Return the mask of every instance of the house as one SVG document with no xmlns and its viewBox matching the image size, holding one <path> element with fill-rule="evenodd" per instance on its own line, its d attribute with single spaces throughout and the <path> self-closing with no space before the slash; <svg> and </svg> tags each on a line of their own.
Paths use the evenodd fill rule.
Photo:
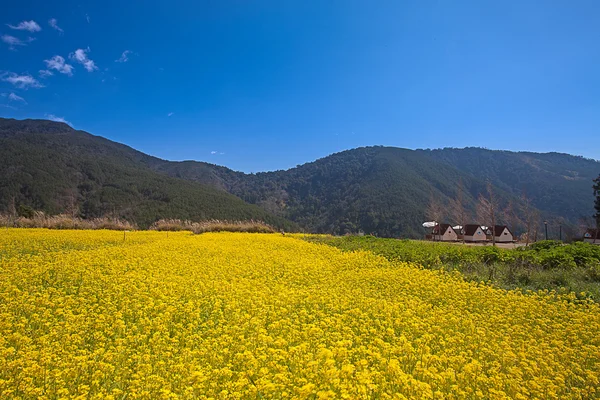
<svg viewBox="0 0 600 400">
<path fill-rule="evenodd" d="M 587 229 L 584 235 L 584 242 L 595 244 L 600 244 L 600 232 L 596 229 Z"/>
<path fill-rule="evenodd" d="M 496 243 L 506 243 L 513 242 L 514 240 L 514 236 L 510 230 L 506 225 L 495 225 L 493 231 L 494 238 Z"/>
<path fill-rule="evenodd" d="M 439 224 L 434 227 L 432 232 L 433 240 L 438 241 L 454 241 L 458 240 L 458 236 L 454 229 L 448 224 Z"/>
<path fill-rule="evenodd" d="M 470 242 L 482 242 L 486 241 L 486 234 L 482 229 L 480 225 L 473 224 L 469 224 L 464 226 L 462 232 L 464 236 L 464 240 Z"/>
</svg>

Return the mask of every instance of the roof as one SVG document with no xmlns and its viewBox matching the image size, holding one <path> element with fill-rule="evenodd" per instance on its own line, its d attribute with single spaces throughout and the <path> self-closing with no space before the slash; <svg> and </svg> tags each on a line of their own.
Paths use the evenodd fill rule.
<svg viewBox="0 0 600 400">
<path fill-rule="evenodd" d="M 499 237 L 497 236 L 501 236 L 505 228 L 506 229 L 507 229 L 512 236 L 512 231 L 505 225 L 495 225 L 494 228 L 494 236 Z"/>
<path fill-rule="evenodd" d="M 468 224 L 464 226 L 463 231 L 464 231 L 464 235 L 469 236 L 473 236 L 477 230 L 481 228 L 481 226 L 476 224 Z"/>
<path fill-rule="evenodd" d="M 600 230 L 590 228 L 588 229 L 587 229 L 584 235 L 585 238 L 599 238 L 600 240 Z"/>
<path fill-rule="evenodd" d="M 438 229 L 441 228 L 442 234 L 445 234 L 449 227 L 452 229 L 451 225 L 449 224 L 438 224 L 435 228 L 434 226 L 433 232 L 434 234 L 438 234 Z"/>
</svg>

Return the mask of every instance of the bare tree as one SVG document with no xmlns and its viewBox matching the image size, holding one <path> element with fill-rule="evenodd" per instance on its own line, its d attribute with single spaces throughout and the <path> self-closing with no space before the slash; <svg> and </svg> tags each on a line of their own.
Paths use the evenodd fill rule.
<svg viewBox="0 0 600 400">
<path fill-rule="evenodd" d="M 530 239 L 531 241 L 532 227 L 533 219 L 534 215 L 534 211 L 531 202 L 524 189 L 521 196 L 522 204 L 522 213 L 525 219 L 526 235 L 526 245 L 529 245 Z"/>
<path fill-rule="evenodd" d="M 600 175 L 595 179 L 593 181 L 593 194 L 595 199 L 594 202 L 595 216 L 594 214 L 595 222 L 595 231 L 594 244 L 598 239 L 600 228 Z"/>
<path fill-rule="evenodd" d="M 517 228 L 520 224 L 520 220 L 516 213 L 513 201 L 509 200 L 506 207 L 503 211 L 503 218 L 506 222 L 513 234 L 515 233 Z"/>
<path fill-rule="evenodd" d="M 426 218 L 437 223 L 437 227 L 439 230 L 439 225 L 444 216 L 444 209 L 443 205 L 439 199 L 434 195 L 432 190 L 430 195 L 430 199 L 429 204 L 426 210 Z M 433 238 L 435 241 L 435 233 Z M 434 229 L 435 231 L 435 226 Z"/>
<path fill-rule="evenodd" d="M 17 218 L 17 213 L 15 197 L 13 195 L 8 205 L 8 214 L 10 218 L 10 225 L 13 227 Z"/>
<path fill-rule="evenodd" d="M 79 208 L 77 198 L 77 191 L 74 189 L 72 189 L 67 192 L 65 200 L 65 211 L 66 213 L 71 215 L 72 218 L 75 218 L 79 212 Z"/>
<path fill-rule="evenodd" d="M 495 238 L 495 234 L 494 229 L 496 224 L 496 220 L 498 216 L 499 206 L 493 190 L 492 184 L 488 180 L 486 191 L 486 195 L 480 193 L 477 206 L 477 215 L 479 220 L 491 228 L 492 238 L 492 243 L 494 247 L 496 245 Z"/>
<path fill-rule="evenodd" d="M 533 231 L 533 242 L 537 242 L 539 230 L 540 222 L 540 212 L 534 209 L 532 212 L 532 218 L 531 222 Z"/>
<path fill-rule="evenodd" d="M 454 198 L 450 202 L 450 213 L 453 219 L 461 226 L 461 230 L 464 229 L 468 216 L 466 209 L 464 197 L 464 191 L 465 193 L 463 182 L 461 177 L 458 185 L 456 194 Z M 463 241 L 464 243 L 464 234 L 463 236 Z"/>
</svg>

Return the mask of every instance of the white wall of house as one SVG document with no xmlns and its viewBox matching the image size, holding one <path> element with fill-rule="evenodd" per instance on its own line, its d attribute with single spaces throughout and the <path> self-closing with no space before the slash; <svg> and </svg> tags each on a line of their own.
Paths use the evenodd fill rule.
<svg viewBox="0 0 600 400">
<path fill-rule="evenodd" d="M 473 242 L 484 241 L 486 240 L 486 236 L 482 229 L 478 228 L 474 233 L 472 236 L 467 235 L 463 236 L 465 241 Z"/>
<path fill-rule="evenodd" d="M 449 226 L 442 236 L 438 235 L 435 235 L 435 240 L 438 241 L 454 241 L 458 240 L 458 237 L 455 231 L 450 227 Z"/>
<path fill-rule="evenodd" d="M 589 243 L 596 244 L 600 244 L 600 238 L 596 239 L 592 238 L 584 238 L 584 242 Z"/>
<path fill-rule="evenodd" d="M 513 236 L 509 230 L 505 227 L 503 231 L 500 235 L 501 236 L 496 236 L 495 239 L 496 242 L 511 242 L 514 240 Z"/>
</svg>

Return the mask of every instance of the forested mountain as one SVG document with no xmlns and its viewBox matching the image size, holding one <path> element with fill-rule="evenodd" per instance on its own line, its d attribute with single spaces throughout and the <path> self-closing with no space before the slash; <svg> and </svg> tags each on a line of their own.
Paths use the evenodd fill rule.
<svg viewBox="0 0 600 400">
<path fill-rule="evenodd" d="M 543 210 L 572 221 L 577 221 L 580 217 L 592 215 L 593 197 L 590 182 L 600 174 L 600 162 L 580 157 L 559 153 L 545 153 L 494 151 L 478 148 L 459 149 L 447 148 L 440 150 L 422 151 L 437 160 L 449 163 L 461 171 L 480 179 L 488 179 L 497 187 L 519 196 L 524 194 L 531 198 L 533 203 L 538 209 Z"/>
<path fill-rule="evenodd" d="M 580 217 L 592 215 L 593 203 L 590 180 L 600 173 L 600 162 L 559 153 L 542 154 L 486 150 L 477 148 L 429 150 L 413 150 L 376 146 L 345 151 L 284 171 L 246 174 L 223 167 L 196 161 L 173 162 L 146 155 L 131 148 L 81 131 L 76 131 L 64 124 L 46 121 L 0 120 L 0 209 L 6 209 L 12 197 L 18 202 L 51 212 L 59 212 L 75 203 L 84 217 L 113 213 L 146 224 L 158 218 L 172 217 L 198 219 L 207 218 L 256 218 L 283 225 L 289 219 L 308 231 L 342 234 L 361 231 L 386 236 L 421 237 L 425 232 L 420 224 L 426 219 L 426 209 L 432 197 L 444 205 L 446 215 L 462 181 L 466 206 L 474 223 L 476 199 L 490 181 L 501 208 L 511 204 L 518 220 L 523 218 L 523 194 L 540 212 L 538 223 L 543 219 L 563 221 L 565 231 L 576 226 Z"/>
<path fill-rule="evenodd" d="M 475 209 L 478 196 L 486 191 L 486 181 L 491 181 L 500 206 L 498 222 L 510 223 L 510 216 L 502 215 L 505 208 L 512 207 L 517 223 L 512 229 L 523 230 L 525 225 L 517 222 L 524 220 L 522 196 L 526 196 L 540 213 L 536 223 L 548 218 L 554 224 L 562 223 L 565 232 L 575 235 L 579 217 L 592 215 L 593 199 L 591 188 L 591 178 L 600 171 L 600 162 L 563 154 L 520 153 L 479 149 L 411 150 L 377 146 L 344 151 L 289 170 L 254 174 L 244 174 L 208 164 L 192 162 L 178 163 L 168 162 L 154 167 L 168 174 L 211 184 L 229 191 L 247 201 L 290 219 L 317 232 L 332 232 L 338 234 L 361 231 L 382 235 L 420 237 L 424 232 L 420 224 L 426 219 L 425 211 L 432 195 L 445 206 L 446 219 L 451 222 L 450 203 L 457 195 L 460 182 L 464 185 L 467 212 L 475 223 Z"/>
<path fill-rule="evenodd" d="M 147 226 L 159 218 L 206 219 L 260 219 L 278 226 L 289 228 L 294 225 L 283 218 L 275 216 L 254 205 L 249 204 L 235 196 L 210 186 L 171 177 L 151 170 L 146 165 L 158 160 L 125 146 L 85 132 L 75 130 L 63 123 L 40 120 L 29 120 L 21 121 L 0 119 L 0 211 L 7 211 L 11 204 L 25 206 L 51 213 L 74 212 L 85 218 L 90 218 L 109 215 L 124 218 L 137 223 L 141 226 Z"/>
</svg>

